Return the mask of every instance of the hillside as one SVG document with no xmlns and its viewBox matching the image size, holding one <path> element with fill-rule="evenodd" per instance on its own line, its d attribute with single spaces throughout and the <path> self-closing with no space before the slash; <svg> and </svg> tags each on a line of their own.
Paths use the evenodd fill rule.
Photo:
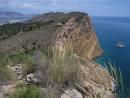
<svg viewBox="0 0 130 98">
<path fill-rule="evenodd" d="M 16 79 L 11 85 L 2 86 L 3 91 L 0 91 L 3 95 L 12 93 L 9 89 L 17 90 L 16 85 L 20 81 L 24 84 L 23 80 L 26 80 L 27 84 L 40 85 L 41 91 L 45 98 L 114 98 L 113 91 L 114 93 L 114 83 L 113 79 L 105 68 L 100 65 L 95 63 L 92 59 L 102 54 L 102 49 L 101 49 L 92 25 L 91 23 L 91 19 L 88 14 L 82 12 L 60 13 L 59 12 L 55 13 L 51 12 L 34 17 L 30 20 L 24 23 L 20 23 L 8 25 L 4 25 L 0 27 L 0 39 L 1 37 L 0 46 L 0 52 L 3 53 L 16 53 L 16 52 L 20 53 L 16 57 L 12 54 L 6 57 L 12 57 L 8 59 L 9 63 L 9 69 L 13 69 L 14 73 L 16 75 Z M 24 55 L 31 52 L 31 57 L 33 54 L 33 58 L 35 63 L 30 61 L 30 57 Z M 41 52 L 42 49 L 45 52 Z M 21 54 L 21 51 L 25 53 Z M 15 60 L 18 63 L 14 63 Z M 13 62 L 10 64 L 11 60 Z M 13 96 L 9 98 L 14 98 Z M 51 95 L 51 97 L 47 97 Z"/>
</svg>

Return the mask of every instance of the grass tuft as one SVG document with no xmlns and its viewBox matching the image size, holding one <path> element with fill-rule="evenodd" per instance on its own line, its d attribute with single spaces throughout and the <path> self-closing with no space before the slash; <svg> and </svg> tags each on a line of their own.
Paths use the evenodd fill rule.
<svg viewBox="0 0 130 98">
<path fill-rule="evenodd" d="M 66 44 L 66 48 L 65 49 L 67 50 L 59 50 L 59 48 L 55 47 L 54 47 L 50 49 L 49 47 L 48 51 L 46 51 L 40 54 L 42 54 L 42 62 L 44 62 L 44 63 L 41 69 L 45 69 L 46 73 L 48 74 L 48 78 L 49 82 L 54 83 L 63 84 L 69 81 L 73 82 L 80 83 L 82 82 L 82 77 L 81 73 L 80 66 L 76 57 L 71 46 L 71 45 Z"/>
<path fill-rule="evenodd" d="M 114 79 L 114 81 L 117 87 L 116 89 L 117 89 L 115 98 L 129 98 L 130 94 L 129 92 L 130 92 L 129 90 L 125 85 L 123 81 L 123 77 L 121 76 L 123 76 L 121 70 L 121 69 L 116 67 L 114 63 L 113 65 L 111 60 L 109 60 L 108 63 L 106 63 L 104 64 L 107 70 Z"/>
<path fill-rule="evenodd" d="M 8 66 L 6 65 L 8 64 L 7 61 L 7 57 L 5 55 L 1 54 L 0 55 L 0 86 L 2 84 L 6 81 L 10 79 L 11 79 L 11 73 L 10 75 L 11 71 L 10 73 Z"/>
<path fill-rule="evenodd" d="M 59 83 L 63 83 L 67 81 L 78 81 L 80 78 L 81 73 L 80 75 L 80 69 L 75 57 L 75 55 L 74 55 L 70 52 L 66 51 L 62 53 L 63 52 L 58 51 L 55 47 L 53 50 L 53 54 L 52 58 L 50 62 L 51 63 L 50 66 L 49 72 L 50 76 L 50 80 L 53 82 Z"/>
</svg>

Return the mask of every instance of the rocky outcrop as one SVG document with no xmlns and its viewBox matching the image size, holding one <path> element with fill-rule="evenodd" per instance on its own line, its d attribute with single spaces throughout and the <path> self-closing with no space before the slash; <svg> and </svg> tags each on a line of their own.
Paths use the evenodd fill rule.
<svg viewBox="0 0 130 98">
<path fill-rule="evenodd" d="M 72 45 L 74 50 L 76 54 L 82 57 L 88 58 L 91 59 L 96 57 L 100 55 L 101 55 L 102 51 L 99 44 L 97 39 L 96 36 L 95 31 L 94 33 L 93 28 L 92 26 L 90 17 L 87 15 L 80 15 L 82 16 L 78 15 L 80 16 L 73 17 L 67 21 L 65 25 L 64 25 L 60 35 L 58 35 L 58 40 L 55 42 L 61 46 L 65 46 L 63 45 L 65 42 L 69 42 L 72 41 Z"/>
<path fill-rule="evenodd" d="M 96 62 L 90 61 L 86 61 L 86 63 L 82 64 L 81 65 L 82 70 L 84 78 L 84 88 L 90 95 L 90 96 L 86 98 L 93 98 L 93 96 L 95 96 L 94 98 L 114 98 L 112 91 L 113 85 L 112 81 L 113 81 L 112 77 L 110 76 L 107 70 L 100 65 L 95 63 Z M 96 96 L 101 96 L 99 97 Z"/>
</svg>

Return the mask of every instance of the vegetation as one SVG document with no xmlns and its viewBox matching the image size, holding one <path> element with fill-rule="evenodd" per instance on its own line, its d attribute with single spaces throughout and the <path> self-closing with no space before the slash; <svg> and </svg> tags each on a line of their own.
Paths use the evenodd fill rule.
<svg viewBox="0 0 130 98">
<path fill-rule="evenodd" d="M 119 87 L 117 88 L 121 88 L 119 89 L 123 90 L 123 86 L 124 88 L 123 83 L 122 74 L 120 69 L 116 68 L 116 66 L 112 64 L 111 59 L 106 65 L 105 63 L 106 68 L 110 74 L 114 79 L 115 84 Z"/>
<path fill-rule="evenodd" d="M 10 79 L 11 79 L 10 72 L 7 66 L 6 56 L 3 56 L 1 53 L 0 56 L 0 86 L 1 84 L 2 83 L 7 80 Z"/>
<path fill-rule="evenodd" d="M 18 64 L 22 64 L 23 68 L 24 74 L 25 75 L 29 73 L 31 73 L 35 71 L 35 68 L 36 66 L 32 56 L 28 54 L 26 54 L 23 52 L 19 52 L 17 53 L 6 53 L 2 54 L 1 52 L 0 57 L 0 84 L 2 84 L 6 81 L 11 80 L 9 79 L 13 79 L 13 77 L 14 77 L 12 72 L 10 71 L 9 66 L 14 66 Z"/>
<path fill-rule="evenodd" d="M 42 98 L 42 96 L 40 92 L 40 89 L 38 87 L 32 86 L 25 86 L 27 87 L 23 87 L 19 89 L 11 95 L 10 94 L 9 98 Z"/>
<path fill-rule="evenodd" d="M 0 26 L 0 40 L 8 38 L 13 35 L 14 35 L 20 31 L 21 30 L 22 30 L 23 25 L 20 23 L 16 23 L 12 24 L 7 24 Z"/>
<path fill-rule="evenodd" d="M 32 55 L 31 54 L 27 54 L 23 52 L 15 52 L 17 53 L 12 53 L 8 55 L 8 60 L 10 64 L 23 64 L 23 71 L 25 72 L 23 72 L 25 75 L 29 73 L 31 73 L 35 71 L 36 64 L 35 63 Z"/>
<path fill-rule="evenodd" d="M 43 70 L 41 69 L 45 69 L 45 70 L 48 75 L 49 80 L 52 84 L 53 83 L 63 84 L 69 81 L 73 82 L 80 83 L 82 82 L 82 78 L 81 71 L 79 65 L 78 61 L 77 63 L 77 59 L 76 57 L 73 53 L 72 49 L 71 48 L 73 47 L 69 46 L 70 47 L 66 46 L 69 48 L 63 51 L 60 51 L 57 47 L 53 47 L 51 50 L 50 47 L 47 51 L 45 50 L 42 54 L 42 60 L 43 64 L 42 68 L 39 69 Z"/>
<path fill-rule="evenodd" d="M 3 40 L 8 38 L 20 32 L 27 32 L 32 31 L 38 29 L 39 29 L 44 26 L 46 29 L 46 26 L 51 24 L 52 23 L 54 22 L 52 21 L 45 23 L 39 22 L 35 22 L 31 23 L 33 22 L 23 23 L 19 23 L 7 24 L 0 26 L 0 40 Z"/>
<path fill-rule="evenodd" d="M 17 23 L 9 24 L 5 24 L 1 26 L 0 27 L 0 40 L 3 40 L 8 38 L 14 35 L 15 35 L 20 32 L 27 32 L 32 31 L 38 29 L 42 28 L 41 27 L 45 28 L 45 31 L 47 28 L 47 31 L 48 29 L 49 31 L 53 24 L 54 28 L 53 26 L 54 29 L 59 26 L 57 23 L 58 22 L 62 24 L 64 24 L 69 18 L 69 17 L 64 15 L 64 14 L 61 16 L 59 14 L 55 15 L 53 17 L 53 14 L 50 18 L 48 15 L 48 18 L 41 22 L 37 21 L 36 22 L 28 21 L 24 23 Z M 48 28 L 48 24 L 49 25 L 49 29 Z M 54 33 L 54 30 L 53 31 Z"/>
<path fill-rule="evenodd" d="M 66 53 L 62 53 L 57 50 L 58 49 L 53 49 L 53 58 L 52 56 L 49 72 L 50 76 L 50 80 L 53 82 L 59 83 L 63 83 L 67 81 L 80 81 L 81 74 L 80 73 L 80 69 L 78 63 L 77 64 L 75 56 L 70 52 L 66 51 L 64 52 Z"/>
</svg>

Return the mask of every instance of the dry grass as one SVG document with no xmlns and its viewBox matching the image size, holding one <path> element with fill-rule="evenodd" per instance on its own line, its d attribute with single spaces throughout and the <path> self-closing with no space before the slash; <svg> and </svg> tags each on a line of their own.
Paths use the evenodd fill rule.
<svg viewBox="0 0 130 98">
<path fill-rule="evenodd" d="M 120 69 L 121 68 L 117 68 L 114 63 L 113 65 L 110 59 L 107 64 L 105 64 L 107 70 L 114 79 L 115 81 L 115 83 L 121 91 L 123 91 L 124 87 L 122 75 L 122 73 Z"/>
<path fill-rule="evenodd" d="M 81 76 L 79 75 L 81 75 L 80 72 L 80 68 L 76 60 L 75 55 L 72 54 L 71 51 L 67 51 L 61 52 L 57 50 L 59 49 L 54 48 L 53 51 L 53 56 L 50 62 L 50 70 L 49 68 L 50 79 L 52 82 L 61 83 L 63 83 L 67 81 L 79 81 Z"/>
<path fill-rule="evenodd" d="M 0 86 L 2 83 L 6 83 L 4 82 L 11 79 L 11 72 L 9 70 L 8 65 L 7 67 L 8 63 L 7 60 L 7 56 L 6 56 L 2 54 L 0 54 Z"/>
<path fill-rule="evenodd" d="M 58 50 L 60 49 L 56 47 L 54 47 L 50 49 L 51 48 L 47 49 L 50 50 L 43 53 L 42 54 L 42 62 L 44 63 L 41 69 L 45 69 L 43 70 L 47 72 L 45 73 L 47 73 L 49 82 L 54 83 L 63 84 L 68 81 L 80 83 L 82 82 L 82 77 L 80 67 L 77 59 L 74 53 L 73 54 L 73 50 L 71 46 L 72 45 L 66 44 L 65 49 L 62 51 Z"/>
<path fill-rule="evenodd" d="M 122 74 L 121 69 L 116 67 L 115 64 L 114 65 L 110 59 L 108 62 L 108 63 L 105 64 L 106 68 L 112 77 L 114 78 L 116 86 L 117 86 L 116 94 L 115 98 L 129 98 L 130 94 L 129 91 L 130 93 L 130 91 L 125 85 L 123 81 L 123 77 Z"/>
<path fill-rule="evenodd" d="M 75 82 L 77 83 L 82 82 L 82 78 L 79 62 L 78 63 L 77 59 L 74 53 L 73 54 L 73 49 L 71 44 L 65 44 L 65 46 L 63 47 L 65 47 L 64 51 L 60 51 L 56 48 L 53 49 L 53 53 L 54 53 L 52 58 L 51 71 L 50 70 L 51 74 L 51 80 L 59 83 L 60 82 L 65 83 L 63 82 L 70 81 Z"/>
</svg>

